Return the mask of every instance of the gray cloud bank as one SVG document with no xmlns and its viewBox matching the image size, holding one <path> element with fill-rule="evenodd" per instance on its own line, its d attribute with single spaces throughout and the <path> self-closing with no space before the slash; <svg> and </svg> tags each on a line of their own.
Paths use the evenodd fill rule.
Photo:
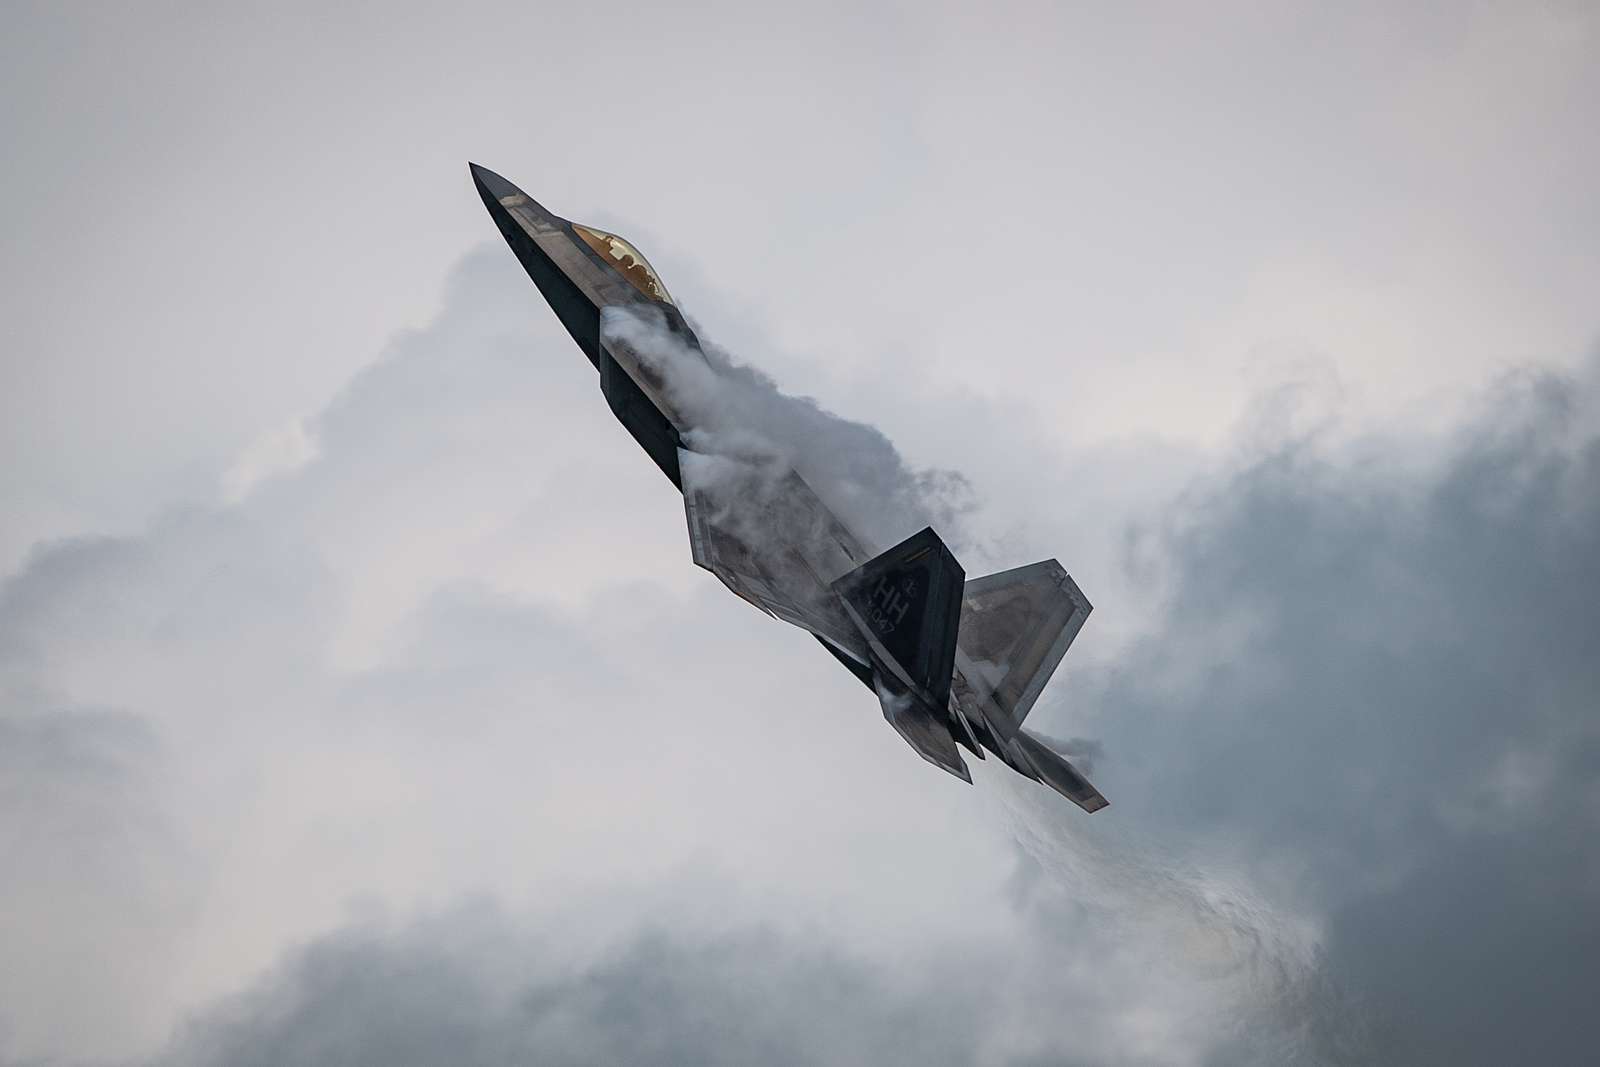
<svg viewBox="0 0 1600 1067">
<path fill-rule="evenodd" d="M 766 932 L 741 932 L 688 941 L 664 931 L 648 931 L 577 974 L 552 966 L 525 929 L 490 907 L 460 908 L 401 929 L 366 923 L 328 937 L 292 955 L 272 977 L 191 1025 L 163 1061 L 177 1065 L 351 1065 L 555 1063 L 559 1064 L 780 1064 L 965 1063 L 974 1057 L 974 1034 L 946 988 L 911 975 L 887 982 L 870 968 L 817 947 L 793 944 Z"/>
<path fill-rule="evenodd" d="M 1376 1060 L 1409 1063 L 1577 1062 L 1591 1054 L 1595 1038 L 1583 1005 L 1600 974 L 1600 572 L 1600 438 L 1595 437 L 1594 383 L 1528 373 L 1492 389 L 1482 411 L 1426 457 L 1427 443 L 1386 434 L 1333 457 L 1313 438 L 1283 442 L 1218 483 L 1199 487 L 1173 514 L 1161 543 L 1176 577 L 1166 625 L 1097 681 L 1109 749 L 1123 757 L 1118 798 L 1144 821 L 1183 833 L 1198 854 L 1212 853 L 1277 884 L 1323 921 L 1323 971 L 1362 1004 Z"/>
<path fill-rule="evenodd" d="M 1 840 L 0 1058 L 112 1057 L 174 1063 L 618 1062 L 1347 1063 L 1573 1062 L 1591 1046 L 1581 998 L 1595 986 L 1600 908 L 1600 625 L 1600 458 L 1591 382 L 1530 375 L 1494 388 L 1484 411 L 1439 440 L 1395 432 L 1350 443 L 1280 434 L 1192 487 L 1128 540 L 1166 606 L 1157 625 L 1107 662 L 1067 668 L 1037 716 L 1046 730 L 1097 737 L 1099 781 L 1116 806 L 1090 821 L 1042 790 L 981 769 L 969 791 L 924 768 L 882 724 L 868 697 L 796 635 L 760 622 L 689 567 L 678 503 L 605 412 L 586 364 L 552 332 L 530 332 L 532 293 L 500 251 L 465 262 L 437 323 L 398 342 L 305 428 L 317 447 L 228 506 L 171 515 L 139 537 L 47 544 L 0 589 Z M 374 898 L 403 919 L 350 921 L 351 902 Z M 1073 457 L 1028 455 L 1029 464 L 1070 466 Z"/>
</svg>

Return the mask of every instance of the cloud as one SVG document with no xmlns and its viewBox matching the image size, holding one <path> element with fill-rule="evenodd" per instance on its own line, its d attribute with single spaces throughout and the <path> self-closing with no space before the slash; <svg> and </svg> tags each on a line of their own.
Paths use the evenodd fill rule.
<svg viewBox="0 0 1600 1067">
<path fill-rule="evenodd" d="M 27 861 L 8 868 L 7 988 L 0 1054 L 161 1059 L 179 1063 L 380 1059 L 450 1050 L 463 1063 L 542 1051 L 593 1063 L 657 1040 L 661 1058 L 892 1059 L 1133 1064 L 1439 1062 L 1518 1044 L 1561 1060 L 1579 1041 L 1572 999 L 1589 986 L 1596 876 L 1594 588 L 1600 469 L 1589 382 L 1530 375 L 1492 391 L 1486 412 L 1439 437 L 1395 430 L 1350 441 L 1265 419 L 1232 464 L 1189 483 L 1150 525 L 1129 532 L 1127 592 L 1161 604 L 1137 639 L 1099 656 L 1071 656 L 1034 716 L 1043 729 L 1099 742 L 1097 780 L 1116 805 L 1091 819 L 1002 769 L 975 763 L 972 789 L 922 765 L 883 724 L 870 696 L 800 635 L 760 618 L 689 565 L 681 503 L 607 415 L 588 366 L 563 339 L 531 327 L 527 284 L 501 249 L 461 263 L 437 321 L 398 340 L 303 426 L 316 451 L 232 501 L 172 512 L 138 535 L 45 544 L 0 591 L 0 728 L 8 742 L 0 833 Z M 996 507 L 1045 517 L 1027 538 L 1052 544 L 1089 516 L 1120 542 L 1124 515 L 1052 508 L 1077 461 L 1001 421 L 971 449 L 976 470 L 1030 465 Z M 794 440 L 836 431 L 869 465 L 839 476 L 917 493 L 917 467 L 875 430 L 787 400 Z M 371 900 L 399 919 L 350 921 Z M 778 390 L 728 363 L 741 389 Z M 59 952 L 65 932 L 104 953 Z"/>
<path fill-rule="evenodd" d="M 149 1006 L 139 984 L 152 983 L 145 968 L 149 950 L 183 927 L 185 910 L 198 903 L 190 878 L 196 870 L 166 808 L 162 779 L 170 758 L 144 720 L 124 712 L 53 705 L 41 697 L 34 704 L 8 703 L 0 719 L 0 882 L 0 945 L 5 945 L 7 964 L 0 968 L 0 1062 L 14 1031 L 27 1026 L 61 1033 L 81 1024 L 81 1004 L 93 1002 L 108 1028 L 124 1027 Z"/>
<path fill-rule="evenodd" d="M 1222 480 L 1197 487 L 1160 537 L 1173 581 L 1165 625 L 1093 681 L 1108 751 L 1124 755 L 1105 786 L 1140 824 L 1185 841 L 1183 852 L 1234 868 L 1301 914 L 1320 916 L 1319 973 L 1362 1009 L 1340 1034 L 1308 1027 L 1305 1054 L 1337 1059 L 1325 1045 L 1360 1028 L 1384 1063 L 1495 1062 L 1529 1055 L 1548 1063 L 1581 1059 L 1590 1041 L 1576 1022 L 1574 990 L 1595 987 L 1599 904 L 1600 628 L 1591 592 L 1600 584 L 1600 439 L 1594 435 L 1593 382 L 1532 373 L 1511 377 L 1490 392 L 1482 413 L 1434 443 L 1383 433 L 1340 451 L 1316 437 L 1280 442 Z M 1280 1005 L 1280 1026 L 1318 1020 L 1319 1003 L 1295 997 Z"/>
<path fill-rule="evenodd" d="M 307 433 L 303 424 L 296 421 L 263 436 L 250 445 L 223 477 L 223 496 L 230 502 L 238 502 L 257 485 L 265 480 L 292 472 L 316 457 L 316 443 Z"/>
<path fill-rule="evenodd" d="M 0 1020 L 0 1055 L 120 1058 L 158 1041 L 177 1013 L 245 983 L 288 944 L 339 925 L 351 900 L 374 896 L 403 912 L 478 892 L 499 897 L 536 927 L 580 899 L 594 906 L 550 940 L 583 942 L 636 924 L 639 906 L 677 915 L 701 906 L 676 883 L 685 863 L 720 875 L 707 904 L 724 922 L 792 930 L 827 915 L 832 938 L 864 937 L 871 956 L 916 943 L 938 912 L 972 908 L 1004 874 L 1005 843 L 983 840 L 956 795 L 934 788 L 856 685 L 814 647 L 735 602 L 688 562 L 682 504 L 609 420 L 588 366 L 567 344 L 547 346 L 530 331 L 526 283 L 498 249 L 463 262 L 439 320 L 396 343 L 303 426 L 316 452 L 237 498 L 170 512 L 138 535 L 44 543 L 0 590 L 0 722 L 14 742 L 4 773 L 0 839 L 17 843 L 4 951 L 10 988 Z M 981 863 L 966 873 L 923 844 L 940 827 Z M 942 887 L 902 908 L 886 871 Z M 84 944 L 110 946 L 115 960 L 62 950 L 67 931 Z M 106 846 L 80 860 L 85 826 Z"/>
<path fill-rule="evenodd" d="M 824 947 L 793 942 L 766 930 L 742 930 L 711 938 L 687 938 L 668 930 L 646 930 L 582 969 L 566 967 L 521 925 L 489 906 L 459 908 L 403 927 L 370 922 L 353 926 L 294 952 L 271 976 L 192 1022 L 159 1062 L 174 1065 L 359 1065 L 549 1063 L 788 1064 L 970 1063 L 975 1049 L 973 1031 L 949 991 L 930 981 L 898 977 L 889 982 L 873 967 Z"/>
</svg>

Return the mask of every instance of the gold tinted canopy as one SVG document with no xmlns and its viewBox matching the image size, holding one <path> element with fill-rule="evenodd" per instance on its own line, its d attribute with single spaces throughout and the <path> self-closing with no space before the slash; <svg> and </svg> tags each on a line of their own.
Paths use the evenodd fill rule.
<svg viewBox="0 0 1600 1067">
<path fill-rule="evenodd" d="M 609 263 L 638 290 L 651 299 L 673 304 L 672 300 L 657 274 L 635 247 L 619 236 L 574 223 L 574 230 L 592 249 Z"/>
</svg>

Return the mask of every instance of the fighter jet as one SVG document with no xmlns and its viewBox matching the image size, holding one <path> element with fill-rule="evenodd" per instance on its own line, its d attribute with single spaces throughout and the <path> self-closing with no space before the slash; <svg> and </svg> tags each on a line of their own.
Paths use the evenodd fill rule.
<svg viewBox="0 0 1600 1067">
<path fill-rule="evenodd" d="M 887 722 L 927 761 L 970 783 L 961 748 L 982 760 L 990 752 L 1014 770 L 1059 792 L 1087 811 L 1103 809 L 1108 801 L 1068 760 L 1022 724 L 1091 611 L 1091 604 L 1056 559 L 971 579 L 931 526 L 880 553 L 854 532 L 795 469 L 730 449 L 707 449 L 676 378 L 685 372 L 660 353 L 686 354 L 696 375 L 717 373 L 661 279 L 638 249 L 620 236 L 554 215 L 500 175 L 471 163 L 474 185 L 502 235 L 561 323 L 598 372 L 601 392 L 615 416 L 683 497 L 692 559 L 756 609 L 811 633 L 840 664 L 876 694 Z"/>
</svg>

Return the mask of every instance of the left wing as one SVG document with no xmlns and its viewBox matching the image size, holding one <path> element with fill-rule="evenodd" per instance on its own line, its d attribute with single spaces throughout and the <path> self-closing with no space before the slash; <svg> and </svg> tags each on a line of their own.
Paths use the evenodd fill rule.
<svg viewBox="0 0 1600 1067">
<path fill-rule="evenodd" d="M 865 660 L 865 645 L 829 591 L 830 581 L 853 570 L 868 557 L 864 549 L 792 468 L 679 449 L 678 455 L 693 562 L 714 574 L 734 593 L 769 614 L 796 625 Z"/>
</svg>

